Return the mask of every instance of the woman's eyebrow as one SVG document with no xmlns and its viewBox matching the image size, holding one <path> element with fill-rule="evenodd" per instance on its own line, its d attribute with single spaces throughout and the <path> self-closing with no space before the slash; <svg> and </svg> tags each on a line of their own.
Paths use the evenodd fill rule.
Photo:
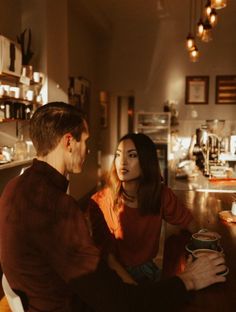
<svg viewBox="0 0 236 312">
<path fill-rule="evenodd" d="M 133 152 L 133 151 L 137 152 L 137 150 L 135 149 L 130 149 L 126 151 L 129 152 Z M 121 149 L 117 149 L 116 152 L 122 152 L 122 150 Z"/>
</svg>

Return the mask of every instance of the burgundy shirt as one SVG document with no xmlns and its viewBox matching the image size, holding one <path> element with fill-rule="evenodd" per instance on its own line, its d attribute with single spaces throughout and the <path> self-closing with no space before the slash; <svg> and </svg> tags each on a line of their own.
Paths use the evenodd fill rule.
<svg viewBox="0 0 236 312">
<path fill-rule="evenodd" d="M 25 292 L 29 300 L 30 311 L 68 311 L 70 298 L 68 294 L 68 288 L 67 284 L 71 279 L 79 277 L 96 269 L 99 258 L 99 252 L 92 242 L 84 219 L 76 201 L 66 193 L 68 182 L 65 177 L 46 163 L 35 159 L 32 166 L 24 172 L 24 174 L 15 178 L 8 183 L 1 197 L 0 220 L 0 239 L 1 263 L 3 271 L 6 275 L 11 287 Z"/>
</svg>

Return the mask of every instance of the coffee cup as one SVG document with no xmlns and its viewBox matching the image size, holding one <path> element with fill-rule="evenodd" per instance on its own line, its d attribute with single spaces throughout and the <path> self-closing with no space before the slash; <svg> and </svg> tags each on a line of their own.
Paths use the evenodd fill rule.
<svg viewBox="0 0 236 312">
<path fill-rule="evenodd" d="M 192 244 L 194 249 L 208 249 L 217 250 L 219 245 L 219 239 L 214 233 L 208 232 L 206 232 L 202 233 L 199 232 L 192 234 Z"/>
</svg>

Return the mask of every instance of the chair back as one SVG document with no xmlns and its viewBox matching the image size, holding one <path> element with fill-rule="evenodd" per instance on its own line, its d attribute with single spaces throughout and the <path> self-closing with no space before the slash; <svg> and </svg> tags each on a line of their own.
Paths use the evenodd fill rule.
<svg viewBox="0 0 236 312">
<path fill-rule="evenodd" d="M 12 289 L 9 284 L 7 280 L 5 275 L 3 273 L 2 280 L 2 284 L 3 290 L 8 302 L 10 308 L 12 312 L 24 312 L 23 306 L 20 298 Z"/>
</svg>

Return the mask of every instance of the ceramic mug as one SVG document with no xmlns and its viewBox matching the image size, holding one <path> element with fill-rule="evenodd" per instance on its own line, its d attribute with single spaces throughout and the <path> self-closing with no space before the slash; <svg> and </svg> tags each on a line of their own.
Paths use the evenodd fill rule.
<svg viewBox="0 0 236 312">
<path fill-rule="evenodd" d="M 201 233 L 202 232 L 198 232 L 193 234 L 192 235 L 192 244 L 195 250 L 196 249 L 206 249 L 217 250 L 219 245 L 219 238 L 212 233 L 205 232 Z"/>
</svg>

